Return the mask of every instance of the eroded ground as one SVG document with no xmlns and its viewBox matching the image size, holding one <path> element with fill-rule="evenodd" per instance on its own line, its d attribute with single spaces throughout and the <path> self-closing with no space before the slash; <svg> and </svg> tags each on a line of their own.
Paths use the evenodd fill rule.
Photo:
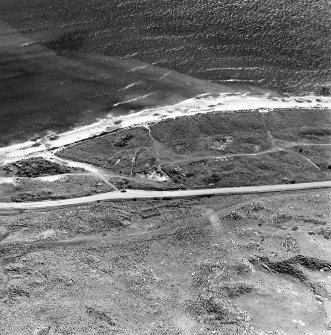
<svg viewBox="0 0 331 335">
<path fill-rule="evenodd" d="M 102 202 L 85 205 L 34 211 L 4 211 L 0 213 L 1 241 L 0 245 L 1 269 L 1 281 L 0 326 L 2 334 L 233 334 L 329 334 L 331 327 L 330 192 L 321 190 L 275 194 L 211 197 L 155 201 Z"/>
</svg>

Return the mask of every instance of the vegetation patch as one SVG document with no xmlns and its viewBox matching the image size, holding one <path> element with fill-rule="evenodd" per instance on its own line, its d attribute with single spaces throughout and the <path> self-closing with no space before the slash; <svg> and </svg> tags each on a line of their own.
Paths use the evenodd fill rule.
<svg viewBox="0 0 331 335">
<path fill-rule="evenodd" d="M 226 263 L 212 263 L 206 262 L 199 265 L 194 275 L 193 282 L 193 288 L 196 293 L 196 300 L 188 304 L 188 311 L 199 320 L 212 326 L 218 324 L 228 324 L 240 326 L 244 324 L 247 320 L 247 315 L 241 311 L 232 300 L 244 294 L 251 293 L 255 289 L 253 285 L 243 281 L 249 272 L 249 268 L 243 264 L 233 265 Z M 241 281 L 237 282 L 238 278 Z"/>
<path fill-rule="evenodd" d="M 252 153 L 268 149 L 272 145 L 266 128 L 259 112 L 257 111 L 243 111 L 245 112 L 227 113 L 216 113 L 192 116 L 189 120 L 185 118 L 168 119 L 151 126 L 151 131 L 155 139 L 164 146 L 171 149 L 176 155 L 196 155 L 238 153 Z"/>
<path fill-rule="evenodd" d="M 316 145 L 312 146 L 297 146 L 292 148 L 292 149 L 311 160 L 314 164 L 315 164 L 323 171 L 328 172 L 326 173 L 331 173 L 331 145 L 329 146 L 321 146 Z"/>
<path fill-rule="evenodd" d="M 278 151 L 276 152 L 268 153 L 255 156 L 241 156 L 233 157 L 226 160 L 211 159 L 193 162 L 190 163 L 186 162 L 174 165 L 162 166 L 163 170 L 167 173 L 173 182 L 183 187 L 190 188 L 217 187 L 227 187 L 289 183 L 295 183 L 329 179 L 328 175 L 298 154 L 290 151 Z"/>
<path fill-rule="evenodd" d="M 252 264 L 261 266 L 265 269 L 271 272 L 286 274 L 293 276 L 301 281 L 305 281 L 308 279 L 308 275 L 302 271 L 299 267 L 300 266 L 312 271 L 321 271 L 319 270 L 331 271 L 331 263 L 317 258 L 302 255 L 298 255 L 291 258 L 284 260 L 275 262 L 271 261 L 266 257 L 260 257 L 256 259 L 251 259 Z"/>
<path fill-rule="evenodd" d="M 276 110 L 266 113 L 255 111 L 232 112 L 204 114 L 165 120 L 151 125 L 147 128 L 139 127 L 122 130 L 84 141 L 65 148 L 58 154 L 62 157 L 76 160 L 96 165 L 117 175 L 111 177 L 119 188 L 165 189 L 219 187 L 226 187 L 306 182 L 328 180 L 330 170 L 330 157 L 326 146 L 316 146 L 316 143 L 325 143 L 331 135 L 330 111 L 317 109 L 313 110 L 290 109 L 292 110 Z M 277 147 L 279 139 L 285 141 L 297 141 L 297 145 L 290 150 Z M 315 143 L 314 147 L 299 144 L 303 142 Z"/>
<path fill-rule="evenodd" d="M 70 198 L 90 195 L 98 193 L 114 191 L 114 187 L 110 184 L 108 184 L 103 180 L 91 175 L 79 175 L 71 174 L 69 175 L 63 176 L 54 181 L 47 181 L 30 178 L 19 179 L 15 184 L 8 184 L 0 185 L 0 197 L 1 201 L 13 202 L 52 200 Z"/>
<path fill-rule="evenodd" d="M 81 142 L 63 149 L 58 155 L 61 157 L 88 163 L 122 174 L 130 175 L 135 172 L 154 167 L 154 159 L 151 150 L 151 139 L 147 129 L 140 127 L 128 129 L 108 134 Z"/>
<path fill-rule="evenodd" d="M 331 137 L 331 111 L 327 110 L 313 109 L 314 110 L 300 109 L 291 109 L 289 110 L 276 110 L 263 114 L 267 127 L 275 138 L 287 141 L 301 141 L 307 143 L 330 143 Z"/>
<path fill-rule="evenodd" d="M 69 172 L 77 171 L 77 169 L 72 168 L 55 163 L 44 159 L 39 157 L 35 157 L 37 158 L 32 158 L 15 162 L 15 163 L 8 164 L 0 168 L 0 175 L 9 176 L 25 177 L 34 178 L 44 176 L 48 176 L 62 174 L 71 173 Z"/>
</svg>

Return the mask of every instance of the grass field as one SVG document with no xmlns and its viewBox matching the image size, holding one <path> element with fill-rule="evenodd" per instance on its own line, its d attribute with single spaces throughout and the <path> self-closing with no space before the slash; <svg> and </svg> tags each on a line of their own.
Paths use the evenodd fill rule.
<svg viewBox="0 0 331 335">
<path fill-rule="evenodd" d="M 25 178 L 19 179 L 13 184 L 0 184 L 0 201 L 9 202 L 36 201 L 40 201 L 48 199 L 61 199 L 94 194 L 104 192 L 108 192 L 114 190 L 114 188 L 103 180 L 94 175 L 65 175 L 53 181 L 44 181 L 42 180 Z"/>
<path fill-rule="evenodd" d="M 289 183 L 294 183 L 328 179 L 328 175 L 312 163 L 308 161 L 299 154 L 291 151 L 278 151 L 276 152 L 263 154 L 255 156 L 246 156 L 223 159 L 203 159 L 195 161 L 162 166 L 163 170 L 170 176 L 173 181 L 187 188 L 224 187 Z"/>
<path fill-rule="evenodd" d="M 89 163 L 114 172 L 126 175 L 144 170 L 145 165 L 151 169 L 154 165 L 155 158 L 153 157 L 152 142 L 147 129 L 138 126 L 137 128 L 120 131 L 84 141 L 78 144 L 67 147 L 58 154 L 60 157 Z"/>
<path fill-rule="evenodd" d="M 181 157 L 195 157 L 221 155 L 233 153 L 254 153 L 272 148 L 272 141 L 259 112 L 252 112 L 225 113 L 191 116 L 189 120 L 185 117 L 167 120 L 150 125 L 150 131 L 146 128 L 139 127 L 116 132 L 96 138 L 87 140 L 75 145 L 64 148 L 58 155 L 62 157 L 94 164 L 112 171 L 126 174 L 134 156 L 138 153 L 137 165 L 143 165 L 150 159 L 149 166 L 153 167 L 154 163 L 171 161 Z"/>
<path fill-rule="evenodd" d="M 263 114 L 266 125 L 275 138 L 287 141 L 292 141 L 308 143 L 330 143 L 331 139 L 331 110 L 314 110 L 298 109 L 296 110 L 279 110 Z"/>
<path fill-rule="evenodd" d="M 245 112 L 225 113 L 215 113 L 190 117 L 189 122 L 186 117 L 166 120 L 151 126 L 151 133 L 161 146 L 171 150 L 178 155 L 190 155 L 195 156 L 212 155 L 234 153 L 252 153 L 269 149 L 272 145 L 269 135 L 259 111 L 243 111 Z"/>
<path fill-rule="evenodd" d="M 331 145 L 329 146 L 320 146 L 316 145 L 312 146 L 304 145 L 306 146 L 298 146 L 291 148 L 302 155 L 306 157 L 316 164 L 321 170 L 326 172 L 330 174 L 331 172 Z"/>
<path fill-rule="evenodd" d="M 11 176 L 22 177 L 34 178 L 44 176 L 49 176 L 53 175 L 64 174 L 74 172 L 79 172 L 79 169 L 61 165 L 44 159 L 38 157 L 34 158 L 26 159 L 1 166 L 0 167 L 0 176 L 11 177 Z"/>
<path fill-rule="evenodd" d="M 223 187 L 316 181 L 328 179 L 330 175 L 328 146 L 308 146 L 309 143 L 328 143 L 330 128 L 330 111 L 324 110 L 277 110 L 266 113 L 251 111 L 229 113 L 214 113 L 166 120 L 144 127 L 131 128 L 84 141 L 65 148 L 59 153 L 60 157 L 81 161 L 99 166 L 109 173 L 111 178 L 125 188 L 170 189 L 181 188 Z"/>
</svg>

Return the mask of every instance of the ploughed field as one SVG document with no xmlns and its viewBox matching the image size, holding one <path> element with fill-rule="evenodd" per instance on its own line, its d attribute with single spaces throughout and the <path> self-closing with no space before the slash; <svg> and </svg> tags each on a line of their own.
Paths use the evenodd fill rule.
<svg viewBox="0 0 331 335">
<path fill-rule="evenodd" d="M 233 335 L 301 334 L 328 335 L 331 328 L 331 293 L 330 194 L 328 190 L 320 190 L 279 194 L 245 195 L 164 200 L 101 202 L 46 210 L 8 210 L 0 212 L 0 327 L 2 335 L 45 334 L 171 334 L 211 335 L 219 333 Z"/>
</svg>

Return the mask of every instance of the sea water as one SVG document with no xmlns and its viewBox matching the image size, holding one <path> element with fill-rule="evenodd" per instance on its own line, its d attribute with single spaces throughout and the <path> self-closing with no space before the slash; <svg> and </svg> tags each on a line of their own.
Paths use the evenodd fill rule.
<svg viewBox="0 0 331 335">
<path fill-rule="evenodd" d="M 0 6 L 0 146 L 37 138 L 51 131 L 59 132 L 91 122 L 108 114 L 116 115 L 133 113 L 148 107 L 171 104 L 207 92 L 258 92 L 274 89 L 291 94 L 328 93 L 330 61 L 328 6 L 324 0 L 285 1 L 239 0 L 206 1 L 200 0 L 56 0 L 31 1 L 15 0 L 2 0 Z"/>
</svg>

